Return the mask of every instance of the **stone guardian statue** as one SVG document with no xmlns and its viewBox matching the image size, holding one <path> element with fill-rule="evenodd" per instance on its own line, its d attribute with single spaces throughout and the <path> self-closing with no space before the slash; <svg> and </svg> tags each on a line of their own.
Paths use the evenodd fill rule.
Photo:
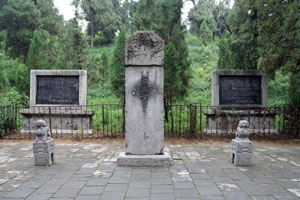
<svg viewBox="0 0 300 200">
<path fill-rule="evenodd" d="M 250 166 L 251 161 L 252 149 L 252 143 L 249 139 L 250 134 L 249 127 L 249 122 L 246 120 L 240 120 L 237 129 L 236 134 L 236 138 L 232 140 L 232 150 L 231 148 L 232 155 L 231 153 L 232 162 L 234 165 L 241 166 Z"/>
<path fill-rule="evenodd" d="M 54 159 L 55 149 L 54 141 L 51 137 L 51 133 L 45 121 L 40 119 L 35 122 L 35 126 L 36 128 L 34 133 L 35 133 L 36 138 L 34 143 L 33 143 L 34 163 L 35 166 L 48 166 L 54 163 Z"/>
</svg>

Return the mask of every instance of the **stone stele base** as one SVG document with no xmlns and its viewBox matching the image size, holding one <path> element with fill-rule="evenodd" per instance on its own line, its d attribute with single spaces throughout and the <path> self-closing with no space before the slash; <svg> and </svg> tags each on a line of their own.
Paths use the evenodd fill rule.
<svg viewBox="0 0 300 200">
<path fill-rule="evenodd" d="M 34 161 L 34 165 L 37 166 L 49 166 L 53 163 L 55 162 L 55 148 L 54 141 L 51 137 L 51 139 L 44 141 L 35 142 L 33 143 Z"/>
<path fill-rule="evenodd" d="M 117 160 L 117 164 L 120 166 L 125 166 L 144 167 L 168 167 L 170 164 L 170 157 L 169 153 L 165 152 L 164 153 L 163 155 L 129 155 L 124 152 L 121 152 L 118 157 Z"/>
<path fill-rule="evenodd" d="M 237 139 L 232 139 L 232 153 L 231 155 L 232 163 L 237 166 L 250 166 L 251 164 L 252 147 L 252 143 L 250 140 L 246 141 L 242 141 Z"/>
<path fill-rule="evenodd" d="M 93 134 L 92 127 L 92 122 L 93 124 L 92 118 L 95 112 L 90 110 L 82 109 L 82 107 L 76 106 L 70 107 L 56 106 L 50 107 L 50 113 L 49 111 L 49 107 L 44 107 L 32 107 L 29 109 L 20 110 L 21 115 L 23 115 L 24 119 L 24 129 L 19 132 L 22 136 L 26 135 L 30 135 L 34 133 L 35 129 L 35 121 L 42 119 L 48 124 L 51 131 L 52 137 L 59 135 L 63 135 L 86 134 Z M 51 123 L 49 122 L 51 118 Z"/>
</svg>

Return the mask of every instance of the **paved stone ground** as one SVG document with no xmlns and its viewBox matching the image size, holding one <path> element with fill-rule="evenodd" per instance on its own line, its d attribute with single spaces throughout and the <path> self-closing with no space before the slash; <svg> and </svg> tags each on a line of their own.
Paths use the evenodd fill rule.
<svg viewBox="0 0 300 200">
<path fill-rule="evenodd" d="M 53 199 L 60 200 L 65 199 L 88 200 L 114 200 L 118 199 L 135 200 L 170 200 L 174 199 L 181 200 L 201 199 L 206 200 L 245 200 L 249 199 L 260 200 L 273 200 L 277 199 L 288 200 L 295 200 L 300 198 L 300 147 L 277 148 L 265 147 L 256 147 L 252 156 L 252 167 L 234 167 L 230 161 L 230 155 L 229 146 L 187 145 L 170 145 L 165 148 L 172 156 L 173 165 L 167 168 L 148 168 L 120 167 L 116 165 L 116 158 L 119 152 L 123 151 L 123 147 L 94 144 L 56 144 L 56 164 L 50 167 L 33 167 L 33 160 L 32 145 L 27 143 L 10 143 L 6 144 L 0 143 L 0 199 L 25 199 L 36 200 Z"/>
</svg>

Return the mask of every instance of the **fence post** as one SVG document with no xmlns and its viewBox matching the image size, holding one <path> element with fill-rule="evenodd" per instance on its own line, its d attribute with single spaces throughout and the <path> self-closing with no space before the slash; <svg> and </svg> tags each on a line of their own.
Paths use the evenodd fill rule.
<svg viewBox="0 0 300 200">
<path fill-rule="evenodd" d="M 105 121 L 104 116 L 105 116 L 104 113 L 104 106 L 102 103 L 102 130 L 104 137 L 105 135 L 105 130 L 104 119 Z"/>
<path fill-rule="evenodd" d="M 51 107 L 49 106 L 48 110 L 49 108 L 49 124 L 51 135 L 52 133 L 52 128 L 51 115 Z M 57 133 L 56 134 L 57 136 Z"/>
<path fill-rule="evenodd" d="M 196 113 L 195 108 L 197 107 L 192 104 L 190 104 L 190 135 L 192 139 L 192 137 L 195 138 L 196 134 L 195 136 L 196 126 L 196 117 L 195 115 Z"/>
</svg>

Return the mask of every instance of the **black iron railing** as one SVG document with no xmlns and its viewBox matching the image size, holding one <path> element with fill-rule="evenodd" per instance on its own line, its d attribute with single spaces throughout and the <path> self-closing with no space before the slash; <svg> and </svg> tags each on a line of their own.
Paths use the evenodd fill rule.
<svg viewBox="0 0 300 200">
<path fill-rule="evenodd" d="M 187 104 L 183 105 L 171 105 L 165 106 L 164 123 L 165 137 L 203 138 L 219 137 L 226 138 L 234 138 L 238 120 L 245 119 L 250 122 L 250 131 L 253 136 L 268 138 L 300 138 L 300 107 L 283 106 L 279 106 L 259 108 L 245 108 L 241 109 L 236 107 L 228 108 L 225 110 L 221 107 L 204 106 L 200 104 Z M 121 104 L 101 104 L 97 105 L 73 106 L 57 106 L 53 107 L 41 106 L 26 107 L 37 116 L 42 116 L 42 111 L 46 112 L 50 123 L 56 120 L 56 123 L 65 123 L 65 119 L 61 114 L 66 112 L 66 109 L 72 112 L 72 117 L 75 121 L 75 116 L 83 116 L 80 123 L 84 123 L 85 112 L 90 111 L 95 111 L 92 117 L 91 123 L 87 126 L 93 131 L 85 134 L 82 127 L 78 130 L 74 127 L 72 133 L 72 137 L 91 137 L 95 138 L 108 137 L 121 137 L 125 135 L 125 106 Z M 26 109 L 25 107 L 13 105 L 8 105 L 4 106 L 0 106 L 0 131 L 1 135 L 16 131 L 20 133 L 24 128 L 24 118 L 19 111 Z M 66 136 L 63 132 L 55 131 L 55 127 L 52 123 L 50 127 L 54 133 L 53 137 L 62 137 Z M 32 121 L 28 122 L 33 124 L 36 118 L 32 118 Z M 33 131 L 29 131 L 29 135 L 33 135 Z"/>
</svg>

